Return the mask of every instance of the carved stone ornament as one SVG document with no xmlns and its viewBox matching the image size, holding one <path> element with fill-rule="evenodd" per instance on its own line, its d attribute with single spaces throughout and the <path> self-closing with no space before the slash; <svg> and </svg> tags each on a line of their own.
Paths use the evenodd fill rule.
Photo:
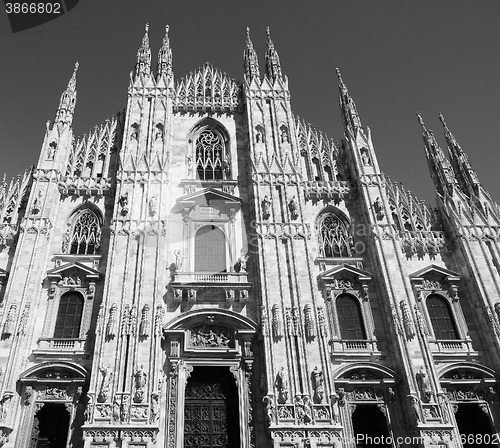
<svg viewBox="0 0 500 448">
<path fill-rule="evenodd" d="M 147 304 L 145 304 L 142 310 L 141 315 L 141 320 L 139 330 L 139 336 L 144 337 L 145 337 L 149 336 L 150 332 L 151 325 L 150 314 L 150 306 Z"/>
<path fill-rule="evenodd" d="M 401 312 L 403 320 L 403 326 L 407 339 L 410 340 L 415 336 L 415 329 L 414 325 L 407 302 L 405 300 L 401 300 L 400 305 Z"/>
<path fill-rule="evenodd" d="M 299 215 L 298 212 L 298 208 L 297 201 L 295 196 L 293 196 L 288 205 L 288 206 L 292 220 L 296 220 L 297 219 Z"/>
<path fill-rule="evenodd" d="M 248 256 L 242 249 L 239 259 L 238 258 L 240 272 L 247 272 L 247 262 L 249 258 L 249 254 Z"/>
<path fill-rule="evenodd" d="M 202 325 L 191 329 L 190 334 L 190 344 L 194 347 L 229 347 L 232 336 L 232 332 L 229 328 L 218 326 L 206 325 Z"/>
<path fill-rule="evenodd" d="M 118 309 L 117 304 L 112 304 L 112 305 L 109 312 L 109 317 L 106 329 L 106 336 L 109 338 L 114 337 L 117 335 L 118 329 Z"/>
<path fill-rule="evenodd" d="M 310 304 L 306 304 L 304 308 L 305 330 L 305 334 L 307 339 L 312 339 L 316 337 L 316 332 L 315 323 L 313 318 L 312 307 Z"/>
<path fill-rule="evenodd" d="M 275 413 L 274 398 L 271 396 L 264 396 L 263 399 L 263 403 L 265 411 L 265 415 L 267 426 L 270 426 L 275 423 L 275 418 L 274 411 Z"/>
<path fill-rule="evenodd" d="M 280 307 L 276 304 L 274 304 L 272 308 L 272 334 L 273 338 L 281 338 L 283 335 L 283 330 L 281 320 L 281 316 Z"/>
</svg>

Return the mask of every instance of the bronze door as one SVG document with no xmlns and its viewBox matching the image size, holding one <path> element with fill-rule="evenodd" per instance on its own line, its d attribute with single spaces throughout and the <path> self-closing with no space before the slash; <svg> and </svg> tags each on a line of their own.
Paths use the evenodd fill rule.
<svg viewBox="0 0 500 448">
<path fill-rule="evenodd" d="M 184 448 L 228 448 L 227 418 L 226 398 L 219 383 L 206 384 L 198 383 L 188 383 L 186 390 L 185 400 L 184 443 Z"/>
</svg>

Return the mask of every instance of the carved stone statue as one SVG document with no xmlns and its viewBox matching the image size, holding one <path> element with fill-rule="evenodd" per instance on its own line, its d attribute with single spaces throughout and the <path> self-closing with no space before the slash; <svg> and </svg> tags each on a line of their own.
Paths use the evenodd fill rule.
<svg viewBox="0 0 500 448">
<path fill-rule="evenodd" d="M 298 208 L 296 198 L 297 197 L 293 196 L 290 201 L 288 205 L 288 206 L 292 219 L 294 219 L 294 220 L 298 218 Z"/>
<path fill-rule="evenodd" d="M 264 396 L 263 401 L 264 406 L 266 411 L 266 419 L 268 426 L 269 426 L 274 423 L 274 401 L 273 397 L 268 396 Z"/>
<path fill-rule="evenodd" d="M 262 218 L 265 220 L 269 219 L 270 215 L 271 207 L 271 202 L 266 194 L 261 204 L 262 208 Z"/>
<path fill-rule="evenodd" d="M 191 175 L 193 173 L 194 161 L 192 156 L 188 154 L 187 159 L 188 175 Z"/>
<path fill-rule="evenodd" d="M 278 401 L 281 405 L 288 401 L 289 391 L 289 385 L 286 371 L 283 366 L 278 373 L 276 378 L 275 385 L 278 391 Z"/>
<path fill-rule="evenodd" d="M 158 197 L 155 195 L 151 197 L 149 201 L 149 212 L 150 216 L 155 216 L 158 210 Z"/>
<path fill-rule="evenodd" d="M 419 386 L 421 394 L 421 400 L 424 402 L 430 402 L 433 398 L 433 394 L 429 384 L 427 374 L 423 366 L 422 366 L 416 375 L 417 382 Z"/>
<path fill-rule="evenodd" d="M 324 387 L 323 385 L 324 381 L 323 376 L 323 372 L 319 370 L 316 365 L 311 374 L 311 379 L 312 385 L 314 392 L 313 398 L 316 403 L 322 403 L 324 396 Z"/>
<path fill-rule="evenodd" d="M 107 367 L 101 366 L 100 369 L 102 376 L 101 384 L 99 393 L 98 398 L 100 402 L 104 402 L 108 399 L 109 395 L 110 387 L 110 383 L 112 376 L 113 372 L 110 366 Z"/>
<path fill-rule="evenodd" d="M 246 272 L 247 266 L 247 261 L 249 257 L 250 256 L 246 255 L 244 251 L 242 249 L 239 259 L 238 259 L 240 267 L 240 272 Z"/>
<path fill-rule="evenodd" d="M 143 365 L 137 367 L 134 375 L 135 381 L 135 394 L 134 398 L 136 402 L 142 402 L 144 398 L 145 387 L 147 380 L 147 375 L 144 369 Z"/>
<path fill-rule="evenodd" d="M 174 250 L 176 271 L 181 271 L 183 263 L 183 260 L 182 251 L 178 249 L 179 250 Z"/>
<path fill-rule="evenodd" d="M 128 191 L 126 194 L 121 196 L 119 200 L 119 203 L 121 207 L 121 212 L 122 216 L 126 216 L 129 212 L 128 203 Z"/>
<path fill-rule="evenodd" d="M 230 154 L 225 154 L 223 164 L 223 168 L 226 178 L 230 178 L 231 176 L 231 159 L 229 155 Z"/>
</svg>

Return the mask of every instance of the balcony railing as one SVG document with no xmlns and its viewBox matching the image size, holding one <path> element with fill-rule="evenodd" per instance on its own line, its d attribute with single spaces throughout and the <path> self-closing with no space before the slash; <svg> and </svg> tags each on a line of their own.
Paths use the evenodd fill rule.
<svg viewBox="0 0 500 448">
<path fill-rule="evenodd" d="M 61 352 L 59 351 L 68 352 L 84 352 L 87 340 L 86 338 L 40 338 L 38 344 L 38 348 L 35 352 L 43 352 L 47 351 L 52 352 Z"/>
<path fill-rule="evenodd" d="M 376 340 L 342 340 L 330 340 L 331 352 L 332 356 L 351 356 L 360 355 L 364 356 L 373 354 L 378 353 L 378 349 Z"/>
<path fill-rule="evenodd" d="M 227 283 L 238 284 L 247 283 L 247 273 L 245 272 L 236 273 L 236 272 L 221 273 L 219 272 L 215 273 L 205 272 L 202 273 L 198 272 L 197 273 L 191 272 L 179 272 L 175 274 L 174 282 L 183 284 L 190 283 Z"/>
</svg>

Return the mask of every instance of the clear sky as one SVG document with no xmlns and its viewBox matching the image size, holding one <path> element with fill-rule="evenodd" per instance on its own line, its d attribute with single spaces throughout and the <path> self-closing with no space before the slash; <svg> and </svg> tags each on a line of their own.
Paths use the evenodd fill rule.
<svg viewBox="0 0 500 448">
<path fill-rule="evenodd" d="M 433 187 L 428 172 L 416 112 L 420 111 L 428 128 L 433 129 L 444 150 L 445 144 L 438 114 L 442 112 L 450 128 L 475 167 L 483 184 L 498 202 L 500 106 L 500 1 L 441 0 L 437 1 L 376 0 L 247 0 L 82 0 L 75 8 L 63 17 L 27 31 L 12 33 L 5 13 L 0 12 L 0 171 L 11 177 L 37 162 L 47 120 L 53 120 L 61 94 L 70 78 L 75 60 L 80 63 L 77 80 L 78 97 L 74 122 L 75 136 L 81 135 L 126 107 L 129 78 L 144 31 L 144 23 L 149 22 L 154 67 L 166 24 L 170 25 L 174 72 L 177 79 L 208 61 L 241 81 L 246 26 L 251 27 L 251 36 L 260 59 L 261 71 L 264 66 L 265 28 L 268 24 L 285 73 L 289 77 L 293 112 L 336 139 L 341 139 L 343 131 L 338 102 L 338 91 L 335 67 L 339 67 L 360 114 L 363 125 L 370 127 L 380 166 L 384 172 L 423 198 L 434 201 Z"/>
</svg>

